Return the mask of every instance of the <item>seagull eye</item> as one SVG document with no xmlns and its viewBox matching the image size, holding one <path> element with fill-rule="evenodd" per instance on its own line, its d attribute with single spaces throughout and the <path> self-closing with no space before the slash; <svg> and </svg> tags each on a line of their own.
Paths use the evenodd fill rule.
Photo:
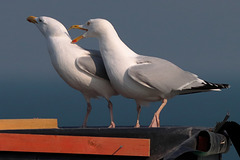
<svg viewBox="0 0 240 160">
<path fill-rule="evenodd" d="M 39 18 L 39 22 L 42 22 L 41 18 L 40 20 Z"/>
<path fill-rule="evenodd" d="M 88 27 L 90 24 L 90 22 L 87 22 Z"/>
</svg>

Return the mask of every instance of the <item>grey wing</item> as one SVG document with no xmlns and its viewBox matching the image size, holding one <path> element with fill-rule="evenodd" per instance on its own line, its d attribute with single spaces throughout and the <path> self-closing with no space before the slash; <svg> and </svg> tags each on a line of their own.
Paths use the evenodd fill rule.
<svg viewBox="0 0 240 160">
<path fill-rule="evenodd" d="M 102 78 L 106 80 L 110 80 L 109 79 L 106 72 L 103 61 L 100 55 L 100 53 L 98 54 L 91 54 L 82 56 L 76 59 L 75 63 L 78 69 L 82 70 L 82 71 L 86 72 L 91 75 L 98 78 Z"/>
<path fill-rule="evenodd" d="M 197 76 L 189 72 L 187 72 L 170 62 L 163 59 L 152 57 L 143 56 L 139 56 L 137 59 L 137 64 L 133 66 L 128 69 L 128 75 L 135 81 L 144 86 L 152 89 L 156 89 L 164 93 L 170 93 L 171 91 L 175 91 L 180 90 L 192 83 L 198 80 Z"/>
</svg>

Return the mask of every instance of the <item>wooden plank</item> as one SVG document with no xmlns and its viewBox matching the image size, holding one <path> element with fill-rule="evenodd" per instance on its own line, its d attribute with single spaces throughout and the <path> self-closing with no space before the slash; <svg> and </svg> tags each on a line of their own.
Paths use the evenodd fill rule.
<svg viewBox="0 0 240 160">
<path fill-rule="evenodd" d="M 0 130 L 10 130 L 27 129 L 43 129 L 58 128 L 58 124 L 57 119 L 0 119 Z"/>
<path fill-rule="evenodd" d="M 97 137 L 79 136 L 48 135 L 26 134 L 3 133 L 0 133 L 0 151 L 5 151 L 28 152 L 53 153 L 81 154 L 101 155 L 136 156 L 146 156 L 146 157 L 150 156 L 150 139 L 126 138 Z"/>
</svg>

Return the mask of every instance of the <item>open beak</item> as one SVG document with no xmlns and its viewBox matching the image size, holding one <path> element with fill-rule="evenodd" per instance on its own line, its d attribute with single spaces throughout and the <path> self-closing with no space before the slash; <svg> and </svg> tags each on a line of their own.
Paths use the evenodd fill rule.
<svg viewBox="0 0 240 160">
<path fill-rule="evenodd" d="M 27 19 L 27 21 L 28 21 L 35 24 L 36 23 L 38 23 L 36 20 L 37 17 L 33 16 L 29 16 Z"/>
<path fill-rule="evenodd" d="M 84 38 L 84 36 L 82 35 L 78 37 L 77 37 L 71 41 L 73 42 L 71 43 L 75 43 Z"/>
<path fill-rule="evenodd" d="M 78 29 L 88 31 L 88 29 L 82 27 L 82 25 L 72 25 L 68 30 L 68 31 L 72 29 Z"/>
<path fill-rule="evenodd" d="M 68 31 L 72 29 L 78 29 L 86 31 L 88 31 L 88 29 L 82 27 L 82 25 L 75 25 L 71 26 L 68 30 Z M 77 37 L 71 41 L 73 42 L 71 43 L 75 43 L 84 38 L 84 35 L 80 35 L 82 36 Z"/>
</svg>

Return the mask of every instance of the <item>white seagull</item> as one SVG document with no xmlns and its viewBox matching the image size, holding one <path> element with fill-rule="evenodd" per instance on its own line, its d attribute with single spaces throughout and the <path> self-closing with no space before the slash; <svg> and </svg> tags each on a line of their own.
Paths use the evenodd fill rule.
<svg viewBox="0 0 240 160">
<path fill-rule="evenodd" d="M 112 95 L 117 95 L 117 92 L 112 88 L 103 63 L 100 52 L 95 50 L 88 50 L 84 49 L 77 45 L 71 43 L 72 41 L 70 36 L 63 24 L 56 20 L 52 18 L 43 16 L 39 17 L 29 16 L 27 19 L 29 22 L 34 23 L 44 36 L 46 38 L 48 50 L 50 55 L 52 64 L 57 72 L 64 81 L 73 88 L 80 91 L 84 96 L 87 102 L 87 113 L 83 123 L 83 127 L 86 127 L 87 121 L 92 108 L 90 101 L 91 98 L 104 97 L 108 101 L 108 105 L 110 112 L 111 123 L 109 128 L 115 128 L 115 124 L 113 120 L 112 102 L 109 100 Z"/>
<path fill-rule="evenodd" d="M 104 19 L 92 19 L 83 25 L 75 25 L 71 27 L 85 30 L 86 32 L 72 41 L 74 43 L 83 38 L 92 37 L 96 37 L 99 42 L 99 46 L 106 70 L 112 85 L 116 89 L 118 93 L 128 98 L 135 99 L 137 106 L 137 118 L 136 127 L 140 127 L 139 120 L 139 116 L 141 109 L 141 105 L 145 105 L 150 102 L 163 100 L 161 105 L 154 115 L 152 122 L 149 127 L 160 127 L 159 115 L 161 111 L 166 104 L 168 99 L 178 95 L 210 91 L 218 91 L 224 88 L 228 88 L 229 84 L 216 84 L 208 82 L 198 78 L 197 75 L 191 73 L 183 70 L 169 61 L 160 58 L 140 55 L 133 51 L 122 42 L 114 28 L 110 22 Z"/>
</svg>

